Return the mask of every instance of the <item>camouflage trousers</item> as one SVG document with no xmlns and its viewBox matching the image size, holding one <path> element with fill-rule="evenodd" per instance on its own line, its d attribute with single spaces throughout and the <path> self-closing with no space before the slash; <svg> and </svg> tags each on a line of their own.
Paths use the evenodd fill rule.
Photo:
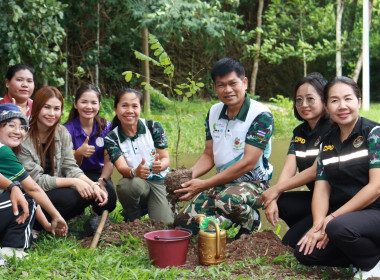
<svg viewBox="0 0 380 280">
<path fill-rule="evenodd" d="M 251 230 L 253 226 L 254 218 L 254 210 L 259 208 L 262 206 L 257 204 L 261 195 L 269 186 L 269 181 L 254 181 L 252 182 L 248 182 L 232 183 L 212 188 L 197 195 L 176 217 L 173 225 L 191 229 L 195 234 L 200 230 L 196 221 L 197 217 L 201 214 L 208 216 L 222 216 L 229 219 L 234 223 L 241 226 L 246 229 Z"/>
</svg>

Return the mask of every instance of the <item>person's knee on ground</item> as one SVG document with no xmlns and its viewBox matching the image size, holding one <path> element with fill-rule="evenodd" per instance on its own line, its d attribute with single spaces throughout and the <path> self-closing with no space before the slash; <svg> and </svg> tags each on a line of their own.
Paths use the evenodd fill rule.
<svg viewBox="0 0 380 280">
<path fill-rule="evenodd" d="M 102 207 L 99 207 L 98 204 L 99 203 L 98 201 L 92 204 L 92 208 L 97 215 L 101 215 L 104 210 L 108 210 L 110 214 L 116 207 L 117 198 L 116 191 L 112 182 L 112 181 L 109 180 L 107 183 L 106 188 L 106 190 L 108 194 L 108 201 L 106 205 Z"/>
<path fill-rule="evenodd" d="M 259 193 L 253 192 L 251 188 L 247 186 L 245 187 L 240 184 L 231 188 L 227 188 L 219 193 L 215 198 L 215 211 L 219 213 L 219 215 L 223 216 L 229 219 L 234 223 L 239 225 L 243 228 L 250 232 L 254 231 L 259 227 L 255 221 L 256 219 L 260 224 L 260 216 L 258 212 L 253 208 L 258 199 Z M 237 187 L 239 189 L 237 192 Z"/>
<path fill-rule="evenodd" d="M 172 222 L 173 224 L 174 216 L 169 203 L 167 199 L 167 195 L 165 186 L 162 181 L 150 181 L 148 182 L 150 189 L 148 200 L 148 209 L 149 217 L 159 222 L 163 222 L 167 224 Z"/>
<path fill-rule="evenodd" d="M 144 187 L 145 182 L 141 178 L 136 178 L 130 179 L 124 178 L 119 181 L 119 183 L 116 188 L 117 196 L 120 202 L 123 207 L 123 211 L 122 214 L 126 220 L 132 221 L 141 217 L 143 213 L 142 212 L 141 205 L 144 199 L 145 193 L 146 191 Z"/>
<path fill-rule="evenodd" d="M 189 215 L 188 213 L 180 212 L 174 219 L 173 226 L 176 227 L 185 228 L 190 229 L 193 233 L 194 234 L 198 234 L 199 230 L 199 225 L 196 220 L 196 218 Z"/>
</svg>

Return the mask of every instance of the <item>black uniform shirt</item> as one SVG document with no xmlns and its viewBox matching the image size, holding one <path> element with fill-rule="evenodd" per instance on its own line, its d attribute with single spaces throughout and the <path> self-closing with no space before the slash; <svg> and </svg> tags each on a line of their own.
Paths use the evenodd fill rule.
<svg viewBox="0 0 380 280">
<path fill-rule="evenodd" d="M 342 143 L 340 140 L 340 130 L 337 126 L 329 133 L 324 138 L 318 158 L 317 176 L 316 180 L 327 180 L 331 187 L 330 201 L 329 203 L 331 211 L 335 211 L 360 191 L 369 181 L 369 168 L 380 168 L 380 128 L 379 124 L 364 118 L 359 118 L 353 130 L 346 140 Z M 367 208 L 380 209 L 380 198 Z"/>
<path fill-rule="evenodd" d="M 310 127 L 306 121 L 296 127 L 293 131 L 293 137 L 289 147 L 288 154 L 295 154 L 297 167 L 299 172 L 301 172 L 306 169 L 312 166 L 318 154 L 319 150 L 319 146 L 321 143 L 324 135 L 330 130 L 331 124 L 331 120 L 321 118 L 318 122 L 312 131 Z M 314 187 L 314 181 L 306 185 L 312 191 Z"/>
</svg>

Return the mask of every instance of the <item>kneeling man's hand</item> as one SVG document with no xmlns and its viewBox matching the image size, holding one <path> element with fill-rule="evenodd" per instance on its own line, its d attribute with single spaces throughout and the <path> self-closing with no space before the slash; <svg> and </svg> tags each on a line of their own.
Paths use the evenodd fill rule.
<svg viewBox="0 0 380 280">
<path fill-rule="evenodd" d="M 199 193 L 207 189 L 207 187 L 205 181 L 200 179 L 193 179 L 189 181 L 182 184 L 181 185 L 182 189 L 175 190 L 174 193 L 184 193 L 186 194 L 182 196 L 178 199 L 183 200 L 189 200 Z"/>
</svg>

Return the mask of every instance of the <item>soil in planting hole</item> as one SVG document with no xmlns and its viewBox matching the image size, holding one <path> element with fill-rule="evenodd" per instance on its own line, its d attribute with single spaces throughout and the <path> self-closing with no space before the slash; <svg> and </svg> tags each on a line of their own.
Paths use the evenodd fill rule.
<svg viewBox="0 0 380 280">
<path fill-rule="evenodd" d="M 226 250 L 226 263 L 229 264 L 247 259 L 266 258 L 266 266 L 269 271 L 265 273 L 272 279 L 280 280 L 285 279 L 316 279 L 321 279 L 324 274 L 328 270 L 331 279 L 345 279 L 349 278 L 336 268 L 327 268 L 322 267 L 302 272 L 302 275 L 290 267 L 285 267 L 283 262 L 276 263 L 274 260 L 278 255 L 292 254 L 292 248 L 285 246 L 274 232 L 270 230 L 263 231 L 249 235 L 242 235 L 239 240 L 227 239 Z M 120 224 L 111 223 L 104 228 L 98 244 L 98 248 L 107 247 L 109 243 L 116 245 L 125 243 L 120 236 L 128 237 L 128 232 L 134 237 L 143 240 L 138 246 L 147 248 L 147 244 L 143 237 L 145 233 L 157 230 L 171 229 L 171 225 L 166 225 L 163 223 L 158 223 L 154 220 L 149 219 L 144 221 L 138 220 L 126 223 L 124 221 Z M 207 270 L 208 266 L 200 265 L 198 258 L 198 249 L 197 236 L 193 236 L 190 241 L 185 264 L 180 268 L 192 270 L 199 266 L 203 267 Z M 232 271 L 233 274 L 240 275 L 244 275 L 255 278 L 260 277 L 260 265 L 252 265 L 245 268 L 238 268 Z M 84 248 L 89 248 L 92 241 L 93 237 L 88 237 L 83 240 L 79 240 Z M 150 253 L 146 250 L 147 258 Z M 254 270 L 259 269 L 257 275 Z"/>
<path fill-rule="evenodd" d="M 269 230 L 265 230 L 262 232 L 256 233 L 252 235 L 244 235 L 238 240 L 227 239 L 226 250 L 227 258 L 227 262 L 233 262 L 237 260 L 242 260 L 246 258 L 267 257 L 269 261 L 281 254 L 285 254 L 290 248 L 283 245 L 279 237 Z M 110 223 L 110 225 L 104 228 L 100 238 L 98 247 L 106 246 L 108 243 L 119 244 L 123 242 L 120 237 L 121 234 L 128 238 L 128 233 L 137 238 L 143 239 L 144 234 L 152 231 L 159 230 L 168 229 L 164 223 L 158 223 L 155 221 L 150 219 L 145 221 L 137 220 L 128 223 L 124 222 L 120 224 Z M 198 245 L 194 236 L 189 244 L 186 264 L 181 267 L 188 269 L 193 269 L 200 265 L 198 258 Z M 89 247 L 93 237 L 88 237 L 82 240 L 82 247 Z M 145 241 L 139 246 L 147 246 Z"/>
</svg>

